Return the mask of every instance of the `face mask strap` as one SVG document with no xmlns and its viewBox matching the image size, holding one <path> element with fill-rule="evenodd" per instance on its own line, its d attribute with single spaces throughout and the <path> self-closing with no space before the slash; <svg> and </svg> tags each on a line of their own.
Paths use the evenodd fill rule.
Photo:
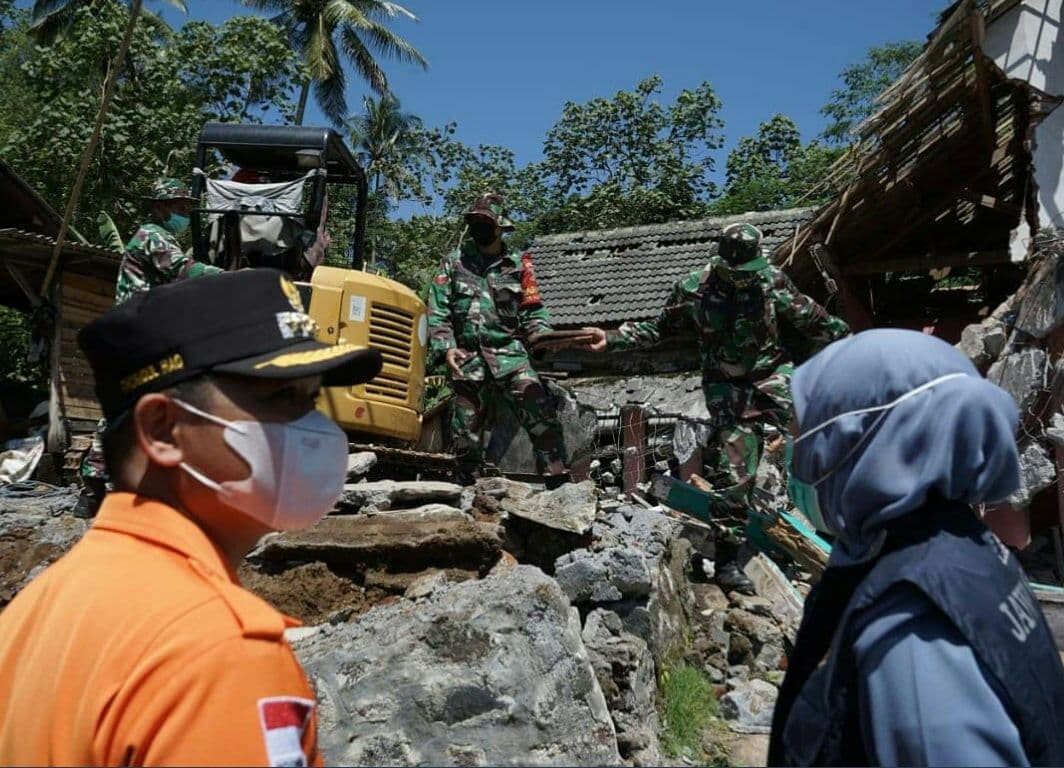
<svg viewBox="0 0 1064 768">
<path fill-rule="evenodd" d="M 221 485 L 187 463 L 182 461 L 179 465 L 182 469 L 203 485 L 212 490 L 218 492 L 224 491 Z"/>
<path fill-rule="evenodd" d="M 246 429 L 238 423 L 229 421 L 198 408 L 176 397 L 172 397 L 171 400 L 184 410 L 192 414 L 218 425 L 227 428 L 232 429 L 242 434 L 246 434 Z"/>
</svg>

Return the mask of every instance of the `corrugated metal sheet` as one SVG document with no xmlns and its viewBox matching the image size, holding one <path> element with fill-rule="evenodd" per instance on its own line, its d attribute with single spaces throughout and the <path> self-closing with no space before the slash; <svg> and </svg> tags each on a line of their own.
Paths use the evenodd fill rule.
<svg viewBox="0 0 1064 768">
<path fill-rule="evenodd" d="M 671 287 L 678 279 L 707 262 L 724 227 L 735 222 L 750 222 L 763 230 L 765 250 L 771 252 L 813 216 L 815 208 L 801 208 L 644 226 L 550 235 L 538 238 L 531 249 L 545 303 L 559 329 L 587 325 L 616 325 L 624 321 L 654 318 L 663 305 Z"/>
</svg>

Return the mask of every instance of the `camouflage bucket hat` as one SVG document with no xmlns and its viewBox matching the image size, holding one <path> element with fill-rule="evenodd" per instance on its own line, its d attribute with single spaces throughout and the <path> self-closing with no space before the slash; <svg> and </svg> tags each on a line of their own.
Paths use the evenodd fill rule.
<svg viewBox="0 0 1064 768">
<path fill-rule="evenodd" d="M 159 179 L 154 183 L 150 194 L 143 197 L 147 200 L 185 200 L 197 202 L 196 198 L 192 196 L 191 191 L 187 185 L 177 178 L 168 177 L 164 177 Z"/>
<path fill-rule="evenodd" d="M 515 228 L 514 224 L 506 215 L 504 199 L 500 194 L 489 193 L 478 197 L 470 210 L 466 212 L 465 217 L 467 221 L 473 216 L 483 216 L 492 220 L 503 230 L 511 231 Z"/>
<path fill-rule="evenodd" d="M 742 271 L 758 271 L 766 267 L 768 263 L 761 251 L 762 232 L 756 227 L 746 223 L 736 223 L 728 226 L 724 229 L 720 241 L 719 254 L 732 268 Z"/>
</svg>

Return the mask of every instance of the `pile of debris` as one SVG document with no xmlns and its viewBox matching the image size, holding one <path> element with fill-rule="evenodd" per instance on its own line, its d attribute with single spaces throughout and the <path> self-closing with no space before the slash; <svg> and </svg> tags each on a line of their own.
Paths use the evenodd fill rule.
<svg viewBox="0 0 1064 768">
<path fill-rule="evenodd" d="M 267 535 L 240 570 L 244 584 L 306 625 L 289 636 L 313 683 L 321 708 L 320 743 L 328 762 L 344 764 L 663 764 L 674 757 L 663 753 L 661 736 L 670 727 L 663 714 L 661 680 L 669 665 L 683 662 L 702 671 L 720 699 L 720 731 L 760 755 L 794 619 L 793 593 L 780 606 L 780 589 L 790 590 L 763 556 L 750 557 L 746 569 L 765 597 L 726 596 L 711 582 L 704 528 L 683 520 L 669 510 L 603 497 L 590 481 L 553 490 L 494 477 L 467 488 L 443 482 L 368 480 L 374 457 L 352 456 L 350 482 L 334 512 L 311 530 Z M 77 541 L 86 525 L 67 514 L 76 500 L 72 492 L 41 502 L 0 503 L 0 556 L 4 556 L 4 600 Z"/>
<path fill-rule="evenodd" d="M 1008 511 L 1029 512 L 1036 521 L 1043 518 L 1058 527 L 1056 483 L 1058 470 L 1064 460 L 1064 357 L 1064 245 L 1064 239 L 1051 232 L 1043 232 L 1036 243 L 1036 252 L 1027 278 L 1020 290 L 979 323 L 965 328 L 958 347 L 990 380 L 1005 389 L 1015 399 L 1021 415 L 1020 446 L 1022 465 L 1022 486 L 1008 501 Z M 1064 573 L 1057 573 L 1064 563 L 1053 563 L 1059 556 L 1061 541 L 1047 547 L 1047 541 L 1033 541 L 1030 550 L 1047 554 L 1047 558 L 1030 560 L 1025 563 L 1032 578 L 1043 583 L 1059 582 Z M 1025 526 L 1011 537 L 1005 532 L 1002 537 L 1019 549 L 1026 545 L 1027 531 Z"/>
</svg>

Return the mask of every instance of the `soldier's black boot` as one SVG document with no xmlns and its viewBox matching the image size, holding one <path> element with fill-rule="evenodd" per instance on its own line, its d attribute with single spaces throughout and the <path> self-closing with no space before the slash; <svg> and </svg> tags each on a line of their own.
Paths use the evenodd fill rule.
<svg viewBox="0 0 1064 768">
<path fill-rule="evenodd" d="M 725 593 L 735 591 L 748 596 L 754 596 L 756 592 L 754 584 L 740 568 L 737 561 L 738 553 L 738 546 L 718 540 L 716 544 L 715 581 Z"/>
<path fill-rule="evenodd" d="M 95 479 L 85 479 L 83 488 L 73 511 L 73 516 L 82 519 L 90 519 L 95 517 L 106 493 L 106 485 L 103 480 Z"/>
</svg>

